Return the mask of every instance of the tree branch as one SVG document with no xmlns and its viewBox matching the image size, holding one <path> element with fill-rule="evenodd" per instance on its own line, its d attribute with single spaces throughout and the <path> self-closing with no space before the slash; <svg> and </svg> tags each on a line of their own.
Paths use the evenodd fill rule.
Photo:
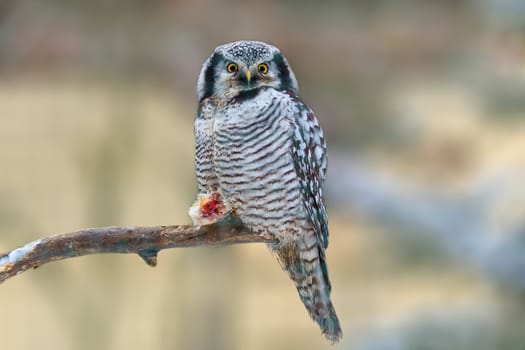
<svg viewBox="0 0 525 350">
<path fill-rule="evenodd" d="M 0 284 L 9 278 L 30 269 L 35 268 L 48 262 L 92 254 L 109 253 L 136 253 L 150 266 L 156 266 L 158 252 L 163 249 L 181 247 L 189 247 L 203 245 L 210 246 L 243 243 L 254 243 L 258 242 L 271 243 L 276 243 L 277 239 L 272 235 L 265 232 L 258 234 L 249 231 L 238 218 L 227 217 L 219 222 L 208 225 L 197 226 L 181 225 L 145 227 L 109 227 L 86 229 L 74 232 L 56 235 L 34 241 L 0 256 Z"/>
</svg>

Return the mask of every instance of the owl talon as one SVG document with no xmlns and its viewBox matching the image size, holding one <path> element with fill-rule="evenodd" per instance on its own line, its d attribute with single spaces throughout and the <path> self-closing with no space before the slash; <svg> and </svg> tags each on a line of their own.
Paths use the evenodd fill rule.
<svg viewBox="0 0 525 350">
<path fill-rule="evenodd" d="M 195 225 L 202 225 L 211 224 L 219 221 L 232 213 L 232 209 L 225 204 L 219 191 L 206 194 L 199 194 L 197 199 L 189 210 L 189 214 Z"/>
</svg>

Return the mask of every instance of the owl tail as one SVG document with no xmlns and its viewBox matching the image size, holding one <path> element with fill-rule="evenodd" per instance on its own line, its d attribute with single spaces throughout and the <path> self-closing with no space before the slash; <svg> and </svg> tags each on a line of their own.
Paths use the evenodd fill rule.
<svg viewBox="0 0 525 350">
<path fill-rule="evenodd" d="M 323 334 L 332 344 L 338 342 L 342 336 L 342 332 L 338 318 L 330 299 L 331 286 L 328 276 L 324 253 L 319 246 L 316 240 L 311 242 L 300 240 L 292 243 L 286 243 L 282 244 L 276 249 L 275 245 L 271 249 L 276 255 L 284 270 L 288 272 L 296 287 L 300 297 L 308 312 L 311 317 L 320 327 Z"/>
</svg>

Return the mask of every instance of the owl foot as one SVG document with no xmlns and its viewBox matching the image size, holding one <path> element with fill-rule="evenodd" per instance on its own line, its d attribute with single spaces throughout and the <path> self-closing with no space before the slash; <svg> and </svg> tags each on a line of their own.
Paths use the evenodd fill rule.
<svg viewBox="0 0 525 350">
<path fill-rule="evenodd" d="M 214 223 L 229 215 L 232 211 L 223 200 L 221 194 L 218 192 L 211 192 L 213 193 L 199 194 L 196 200 L 189 210 L 189 214 L 195 225 L 205 225 Z"/>
</svg>

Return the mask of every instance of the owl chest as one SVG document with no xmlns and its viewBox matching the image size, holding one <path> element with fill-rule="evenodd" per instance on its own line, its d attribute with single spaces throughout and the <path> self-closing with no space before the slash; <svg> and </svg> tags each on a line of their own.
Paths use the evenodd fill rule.
<svg viewBox="0 0 525 350">
<path fill-rule="evenodd" d="M 300 204 L 299 184 L 290 151 L 292 146 L 291 135 L 293 126 L 284 113 L 270 107 L 264 108 L 246 108 L 242 110 L 226 111 L 215 119 L 214 146 L 215 168 L 222 192 L 235 208 L 249 221 L 251 217 L 270 216 L 278 210 L 288 210 L 293 212 Z"/>
<path fill-rule="evenodd" d="M 291 158 L 289 152 L 291 145 L 289 122 L 278 113 L 273 115 L 252 109 L 245 109 L 241 111 L 233 111 L 227 110 L 215 120 L 214 130 L 214 153 L 217 173 L 227 176 L 234 174 L 243 179 L 249 178 L 252 180 L 261 179 L 283 165 L 291 164 Z"/>
</svg>

